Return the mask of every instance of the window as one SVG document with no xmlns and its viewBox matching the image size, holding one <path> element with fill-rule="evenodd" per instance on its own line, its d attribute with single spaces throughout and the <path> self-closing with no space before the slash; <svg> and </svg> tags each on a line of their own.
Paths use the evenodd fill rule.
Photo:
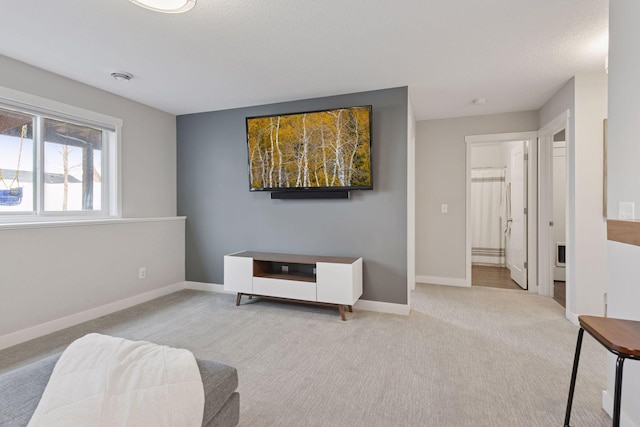
<svg viewBox="0 0 640 427">
<path fill-rule="evenodd" d="M 0 108 L 0 212 L 33 211 L 33 162 L 28 161 L 33 158 L 33 116 L 7 110 Z"/>
<path fill-rule="evenodd" d="M 116 164 L 117 132 L 121 125 L 118 120 L 71 107 L 67 109 L 84 115 L 73 114 L 25 105 L 0 98 L 0 220 L 18 216 L 24 219 L 31 217 L 109 216 L 117 214 L 116 196 L 117 182 Z M 65 106 L 48 101 L 63 110 Z"/>
</svg>

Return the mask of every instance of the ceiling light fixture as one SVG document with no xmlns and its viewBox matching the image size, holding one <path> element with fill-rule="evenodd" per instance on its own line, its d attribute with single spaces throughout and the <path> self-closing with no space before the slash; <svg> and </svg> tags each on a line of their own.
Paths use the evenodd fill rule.
<svg viewBox="0 0 640 427">
<path fill-rule="evenodd" d="M 128 81 L 132 79 L 133 75 L 129 73 L 125 72 L 114 72 L 110 74 L 113 79 L 120 81 Z"/>
<path fill-rule="evenodd" d="M 144 8 L 155 11 L 165 13 L 182 13 L 190 10 L 196 5 L 196 0 L 129 0 L 133 3 Z"/>
</svg>

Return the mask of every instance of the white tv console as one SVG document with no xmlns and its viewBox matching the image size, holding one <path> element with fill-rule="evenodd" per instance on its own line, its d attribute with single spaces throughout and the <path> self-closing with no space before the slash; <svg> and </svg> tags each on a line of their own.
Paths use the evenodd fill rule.
<svg viewBox="0 0 640 427">
<path fill-rule="evenodd" d="M 338 306 L 342 320 L 346 320 L 345 305 L 351 313 L 353 306 L 362 294 L 362 258 L 295 255 L 245 251 L 224 256 L 224 291 L 237 292 L 236 306 L 240 305 L 242 295 L 265 297 L 277 299 L 301 301 L 317 304 Z"/>
</svg>

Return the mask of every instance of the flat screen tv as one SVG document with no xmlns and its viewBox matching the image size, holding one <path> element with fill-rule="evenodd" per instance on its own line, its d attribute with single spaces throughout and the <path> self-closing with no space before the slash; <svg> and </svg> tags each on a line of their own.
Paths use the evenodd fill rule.
<svg viewBox="0 0 640 427">
<path fill-rule="evenodd" d="M 358 106 L 337 109 L 289 114 L 252 117 L 246 118 L 250 191 L 319 191 L 372 189 L 371 156 L 371 128 L 372 106 Z"/>
</svg>

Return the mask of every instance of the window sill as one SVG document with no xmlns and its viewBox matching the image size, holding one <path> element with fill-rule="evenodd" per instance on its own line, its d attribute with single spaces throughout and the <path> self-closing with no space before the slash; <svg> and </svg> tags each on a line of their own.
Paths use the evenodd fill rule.
<svg viewBox="0 0 640 427">
<path fill-rule="evenodd" d="M 178 216 L 174 217 L 133 218 L 108 218 L 92 219 L 64 218 L 66 219 L 48 217 L 40 218 L 36 220 L 32 219 L 28 221 L 16 222 L 11 222 L 7 218 L 7 222 L 0 222 L 0 231 L 6 230 L 27 229 L 49 228 L 70 227 L 121 224 L 172 221 L 183 221 L 187 218 L 184 216 Z"/>
</svg>

